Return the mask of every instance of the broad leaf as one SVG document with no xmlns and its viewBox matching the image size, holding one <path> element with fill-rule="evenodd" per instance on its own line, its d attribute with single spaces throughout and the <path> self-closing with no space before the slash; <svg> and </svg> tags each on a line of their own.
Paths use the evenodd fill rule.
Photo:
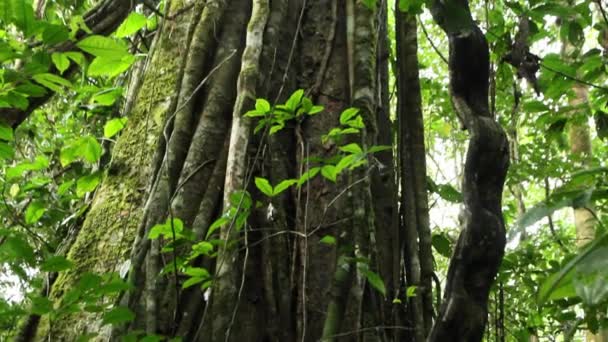
<svg viewBox="0 0 608 342">
<path fill-rule="evenodd" d="M 118 28 L 115 33 L 116 37 L 121 38 L 129 36 L 135 33 L 145 26 L 147 22 L 147 18 L 143 15 L 139 13 L 132 12 Z"/>
</svg>

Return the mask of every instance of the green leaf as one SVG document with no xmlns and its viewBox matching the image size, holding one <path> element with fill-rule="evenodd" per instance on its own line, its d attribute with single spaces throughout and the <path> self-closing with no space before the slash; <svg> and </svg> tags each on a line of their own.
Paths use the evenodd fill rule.
<svg viewBox="0 0 608 342">
<path fill-rule="evenodd" d="M 51 56 L 53 62 L 59 72 L 62 73 L 66 70 L 67 70 L 70 65 L 70 61 L 68 57 L 65 54 L 61 53 L 53 53 Z"/>
<path fill-rule="evenodd" d="M 321 168 L 321 172 L 322 176 L 329 180 L 333 182 L 336 182 L 337 176 L 336 167 L 333 165 L 326 165 Z"/>
<path fill-rule="evenodd" d="M 39 221 L 46 211 L 46 209 L 43 203 L 38 201 L 37 201 L 30 203 L 25 212 L 25 222 L 28 224 L 33 224 Z"/>
<path fill-rule="evenodd" d="M 266 112 L 261 112 L 257 110 L 250 110 L 244 114 L 244 116 L 249 117 L 262 117 L 266 115 Z M 258 130 L 256 126 L 256 132 L 254 133 L 257 133 L 257 129 Z M 263 125 L 262 126 L 263 128 Z"/>
<path fill-rule="evenodd" d="M 9 141 L 13 141 L 14 139 L 14 137 L 13 128 L 1 122 L 0 123 L 0 140 Z"/>
<path fill-rule="evenodd" d="M 91 98 L 91 102 L 92 102 L 98 105 L 105 106 L 109 106 L 114 105 L 117 100 L 122 96 L 123 92 L 123 88 L 119 87 L 115 87 L 113 88 L 108 88 L 94 94 Z M 126 122 L 126 117 L 125 120 Z"/>
<path fill-rule="evenodd" d="M 432 239 L 432 245 L 439 254 L 447 258 L 450 258 L 452 253 L 450 240 L 443 234 L 433 234 Z"/>
<path fill-rule="evenodd" d="M 104 126 L 104 135 L 106 138 L 110 138 L 114 136 L 123 129 L 127 121 L 126 117 L 122 118 L 116 118 L 108 121 Z"/>
<path fill-rule="evenodd" d="M 92 174 L 81 177 L 77 180 L 76 193 L 78 197 L 83 197 L 86 193 L 94 191 L 98 185 L 100 181 L 100 174 L 97 172 Z"/>
<path fill-rule="evenodd" d="M 86 60 L 84 56 L 81 52 L 71 51 L 63 53 L 63 55 L 64 55 L 73 61 L 81 67 L 84 67 Z"/>
<path fill-rule="evenodd" d="M 69 269 L 73 266 L 73 262 L 69 261 L 69 260 L 62 256 L 56 255 L 57 256 L 52 256 L 46 259 L 42 265 L 40 269 L 45 272 L 58 272 L 63 271 Z"/>
<path fill-rule="evenodd" d="M 0 159 L 6 159 L 4 160 L 12 159 L 14 155 L 14 147 L 13 147 L 9 145 L 4 142 L 0 141 Z"/>
<path fill-rule="evenodd" d="M 90 163 L 94 163 L 98 161 L 102 152 L 101 146 L 95 138 L 91 136 L 86 136 L 76 140 L 61 150 L 60 155 L 60 162 L 64 167 L 77 160 L 82 159 Z"/>
<path fill-rule="evenodd" d="M 417 294 L 417 286 L 408 286 L 406 290 L 406 297 L 408 298 L 415 297 Z"/>
<path fill-rule="evenodd" d="M 240 190 L 238 191 L 234 191 L 230 196 L 230 204 L 235 208 L 237 208 L 247 210 L 251 208 L 252 202 L 251 196 L 248 192 Z"/>
<path fill-rule="evenodd" d="M 130 55 L 127 46 L 121 41 L 99 35 L 92 35 L 78 42 L 77 45 L 80 49 L 96 57 L 103 57 L 109 60 L 120 60 L 124 56 Z"/>
<path fill-rule="evenodd" d="M 3 0 L 4 4 L 5 18 L 14 23 L 17 28 L 21 29 L 25 36 L 27 38 L 34 34 L 37 27 L 31 0 Z"/>
<path fill-rule="evenodd" d="M 32 247 L 26 240 L 19 236 L 8 236 L 0 246 L 0 255 L 3 260 L 22 262 L 24 262 L 29 265 L 33 265 L 35 261 L 35 256 L 34 251 Z"/>
<path fill-rule="evenodd" d="M 258 189 L 264 194 L 269 197 L 273 197 L 273 188 L 267 179 L 260 177 L 256 177 L 255 180 L 255 184 Z"/>
<path fill-rule="evenodd" d="M 176 238 L 183 237 L 182 233 L 184 229 L 183 223 L 180 218 L 175 218 L 174 217 L 172 221 L 171 218 L 167 218 L 166 222 L 161 224 L 157 224 L 152 227 L 148 235 L 148 239 L 156 239 L 161 236 L 165 238 L 172 239 L 175 232 Z"/>
<path fill-rule="evenodd" d="M 87 74 L 90 76 L 101 76 L 114 77 L 120 74 L 125 71 L 135 62 L 136 58 L 133 55 L 128 54 L 122 55 L 118 58 L 112 58 L 101 56 L 95 58 L 89 66 Z"/>
<path fill-rule="evenodd" d="M 335 245 L 336 243 L 336 238 L 330 235 L 325 235 L 324 237 L 319 240 L 319 242 L 324 244 L 331 245 Z"/>
<path fill-rule="evenodd" d="M 363 153 L 363 151 L 361 147 L 357 144 L 356 143 L 353 143 L 346 145 L 339 148 L 341 151 L 346 152 L 353 154 L 358 154 Z"/>
<path fill-rule="evenodd" d="M 401 12 L 413 14 L 418 14 L 422 13 L 422 8 L 424 4 L 424 0 L 399 0 L 399 9 Z"/>
<path fill-rule="evenodd" d="M 521 215 L 517 221 L 517 226 L 519 230 L 527 227 L 533 224 L 543 218 L 550 215 L 554 212 L 565 207 L 572 206 L 576 203 L 588 198 L 592 191 L 593 190 L 584 188 L 571 191 L 556 191 L 549 197 L 547 201 L 539 203 L 528 210 L 522 215 Z"/>
<path fill-rule="evenodd" d="M 553 292 L 561 286 L 563 287 L 563 283 L 572 278 L 576 267 L 582 265 L 593 257 L 595 252 L 605 250 L 608 246 L 608 233 L 603 233 L 605 234 L 588 245 L 575 257 L 571 260 L 559 271 L 551 276 L 540 285 L 537 297 L 537 301 L 539 305 L 543 305 L 546 301 L 552 297 Z"/>
<path fill-rule="evenodd" d="M 61 25 L 52 24 L 44 22 L 43 24 L 44 28 L 42 34 L 42 39 L 45 44 L 50 45 L 55 45 L 65 41 L 69 39 L 69 31 L 65 26 Z"/>
<path fill-rule="evenodd" d="M 65 195 L 66 192 L 73 186 L 75 182 L 74 180 L 70 180 L 63 183 L 58 187 L 57 193 L 61 196 Z"/>
<path fill-rule="evenodd" d="M 370 148 L 369 148 L 367 152 L 370 153 L 374 153 L 383 151 L 388 150 L 392 150 L 392 147 L 387 145 L 375 145 Z"/>
<path fill-rule="evenodd" d="M 139 340 L 139 342 L 160 342 L 163 340 L 161 336 L 155 335 L 146 335 Z"/>
<path fill-rule="evenodd" d="M 37 296 L 32 298 L 31 297 L 31 301 L 30 312 L 37 315 L 43 315 L 48 313 L 52 311 L 53 309 L 53 302 L 49 299 L 47 297 Z"/>
<path fill-rule="evenodd" d="M 279 184 L 275 186 L 273 192 L 273 196 L 275 196 L 281 193 L 285 190 L 289 188 L 291 186 L 298 183 L 298 180 L 292 179 L 288 179 L 280 182 Z"/>
<path fill-rule="evenodd" d="M 359 109 L 351 107 L 343 111 L 340 116 L 340 124 L 345 125 L 357 115 L 359 111 Z"/>
<path fill-rule="evenodd" d="M 102 320 L 104 325 L 107 324 L 111 324 L 113 325 L 120 324 L 132 321 L 135 317 L 135 315 L 132 311 L 125 307 L 116 307 L 111 310 L 103 315 Z"/>
<path fill-rule="evenodd" d="M 214 248 L 214 245 L 209 242 L 205 241 L 201 241 L 201 242 L 194 244 L 192 247 L 193 254 L 197 257 L 200 255 L 209 255 L 213 252 Z M 188 259 L 192 259 L 192 255 L 188 257 L 190 258 Z"/>
<path fill-rule="evenodd" d="M 118 293 L 129 290 L 133 289 L 134 287 L 133 285 L 119 278 L 115 278 L 102 285 L 98 290 L 99 293 L 104 295 L 109 294 Z"/>
<path fill-rule="evenodd" d="M 297 184 L 299 188 L 300 187 L 310 179 L 315 177 L 321 170 L 321 168 L 319 167 L 313 167 L 304 173 L 299 179 Z"/>
<path fill-rule="evenodd" d="M 135 33 L 145 26 L 147 22 L 147 18 L 143 15 L 139 13 L 132 12 L 118 28 L 115 33 L 116 37 L 121 38 L 129 36 Z"/>
<path fill-rule="evenodd" d="M 369 270 L 365 272 L 365 275 L 370 285 L 383 295 L 386 296 L 386 290 L 385 285 L 381 277 L 376 273 L 372 271 Z"/>
<path fill-rule="evenodd" d="M 182 284 L 182 289 L 185 289 L 200 283 L 206 280 L 206 278 L 195 277 L 191 277 Z"/>
<path fill-rule="evenodd" d="M 304 94 L 304 90 L 302 89 L 298 89 L 291 95 L 285 104 L 285 105 L 293 114 L 296 110 L 298 105 L 300 105 L 302 98 Z"/>
<path fill-rule="evenodd" d="M 283 121 L 279 122 L 279 123 L 272 126 L 269 131 L 269 135 L 272 135 L 284 128 L 285 125 Z"/>
<path fill-rule="evenodd" d="M 41 97 L 47 94 L 47 89 L 45 88 L 30 82 L 26 81 L 24 83 L 19 85 L 15 87 L 15 91 L 22 94 L 26 95 L 29 97 Z"/>
<path fill-rule="evenodd" d="M 36 82 L 57 93 L 62 93 L 64 87 L 71 88 L 72 84 L 67 80 L 59 76 L 53 74 L 47 73 L 43 73 L 41 74 L 37 74 L 32 77 Z"/>
<path fill-rule="evenodd" d="M 256 101 L 255 107 L 257 112 L 262 113 L 267 113 L 269 112 L 271 108 L 270 103 L 266 100 L 262 98 L 257 98 Z"/>
<path fill-rule="evenodd" d="M 324 107 L 322 106 L 317 106 L 319 105 L 311 107 L 311 109 L 307 111 L 307 114 L 310 115 L 314 115 L 318 113 L 319 113 L 324 110 Z"/>
<path fill-rule="evenodd" d="M 357 159 L 357 155 L 353 154 L 349 154 L 351 155 L 347 155 L 340 159 L 340 161 L 336 164 L 335 171 L 337 175 L 341 172 L 346 168 L 354 164 Z"/>
<path fill-rule="evenodd" d="M 362 4 L 368 8 L 368 9 L 373 10 L 375 8 L 376 4 L 376 0 L 362 0 Z"/>
<path fill-rule="evenodd" d="M 437 188 L 435 192 L 443 199 L 449 202 L 454 203 L 460 203 L 464 200 L 462 194 L 449 184 L 440 184 L 442 185 L 437 185 Z"/>
<path fill-rule="evenodd" d="M 218 229 L 222 226 L 227 224 L 230 223 L 231 219 L 225 215 L 223 215 L 212 223 L 210 226 L 206 235 L 206 239 L 210 236 Z"/>
<path fill-rule="evenodd" d="M 209 272 L 206 268 L 196 267 L 189 267 L 185 269 L 184 274 L 188 275 L 192 277 L 198 277 L 203 278 L 205 279 L 210 277 L 210 273 Z"/>
</svg>

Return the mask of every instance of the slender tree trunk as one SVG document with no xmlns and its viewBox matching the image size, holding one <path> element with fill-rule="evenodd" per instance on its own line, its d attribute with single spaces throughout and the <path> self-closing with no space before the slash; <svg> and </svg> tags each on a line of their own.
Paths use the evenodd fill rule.
<svg viewBox="0 0 608 342">
<path fill-rule="evenodd" d="M 401 192 L 400 205 L 401 210 L 400 217 L 405 240 L 404 251 L 407 287 L 416 287 L 415 296 L 409 299 L 411 309 L 408 316 L 415 328 L 415 341 L 424 341 L 431 329 L 433 316 L 432 285 L 433 264 L 426 176 L 426 153 L 424 141 L 424 130 L 418 69 L 417 46 L 417 24 L 415 16 L 400 11 L 397 3 L 395 11 L 398 74 L 397 78 L 398 94 L 397 118 L 399 126 L 399 150 Z"/>
</svg>

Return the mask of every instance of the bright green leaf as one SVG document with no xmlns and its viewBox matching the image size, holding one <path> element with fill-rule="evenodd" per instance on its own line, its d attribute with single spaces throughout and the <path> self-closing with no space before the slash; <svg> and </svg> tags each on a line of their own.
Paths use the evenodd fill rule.
<svg viewBox="0 0 608 342">
<path fill-rule="evenodd" d="M 325 235 L 324 237 L 319 240 L 319 242 L 324 244 L 331 245 L 335 245 L 336 243 L 336 238 L 330 235 Z"/>
<path fill-rule="evenodd" d="M 146 25 L 147 19 L 144 15 L 135 12 L 131 12 L 127 18 L 124 21 L 118 28 L 115 33 L 116 37 L 121 38 L 129 36 L 137 32 Z"/>
<path fill-rule="evenodd" d="M 374 288 L 383 295 L 386 296 L 386 289 L 383 281 L 381 277 L 376 273 L 372 271 L 368 270 L 365 274 L 366 277 L 371 286 Z"/>
<path fill-rule="evenodd" d="M 122 118 L 118 118 L 112 119 L 107 122 L 106 123 L 104 127 L 104 136 L 107 138 L 111 138 L 123 129 L 126 123 L 127 119 L 126 117 Z"/>
<path fill-rule="evenodd" d="M 257 98 L 256 101 L 255 107 L 257 112 L 261 113 L 265 113 L 269 112 L 271 108 L 270 103 L 266 100 L 262 98 Z"/>
<path fill-rule="evenodd" d="M 0 139 L 6 141 L 13 141 L 14 139 L 14 137 L 13 128 L 1 122 L 0 123 Z"/>
<path fill-rule="evenodd" d="M 288 179 L 282 181 L 277 185 L 274 188 L 273 192 L 273 196 L 275 196 L 281 193 L 285 190 L 289 188 L 291 186 L 298 183 L 298 181 L 294 179 Z"/>
<path fill-rule="evenodd" d="M 53 91 L 58 93 L 62 93 L 64 87 L 71 88 L 72 84 L 67 80 L 59 76 L 53 74 L 47 73 L 43 73 L 41 74 L 37 74 L 32 77 L 38 83 Z"/>
<path fill-rule="evenodd" d="M 38 201 L 37 201 L 30 203 L 25 212 L 25 222 L 28 224 L 33 224 L 39 221 L 46 211 L 46 209 L 43 203 Z"/>
<path fill-rule="evenodd" d="M 100 181 L 100 177 L 99 173 L 95 173 L 81 177 L 77 181 L 76 192 L 77 196 L 81 197 L 85 195 L 86 193 L 91 192 L 96 188 Z"/>
<path fill-rule="evenodd" d="M 62 73 L 66 70 L 67 70 L 70 65 L 70 61 L 68 57 L 62 53 L 58 53 L 56 52 L 51 55 L 52 60 L 55 66 L 60 73 Z"/>
<path fill-rule="evenodd" d="M 351 107 L 343 111 L 340 116 L 340 123 L 343 125 L 345 125 L 357 115 L 358 115 L 359 109 Z"/>
<path fill-rule="evenodd" d="M 361 147 L 357 144 L 356 143 L 353 143 L 346 145 L 339 148 L 341 151 L 350 153 L 352 154 L 356 154 L 363 153 L 363 151 Z"/>
<path fill-rule="evenodd" d="M 84 51 L 94 56 L 106 58 L 108 60 L 120 60 L 124 56 L 129 55 L 127 46 L 121 41 L 99 35 L 91 35 L 77 43 L 77 46 Z"/>
<path fill-rule="evenodd" d="M 255 180 L 255 184 L 258 189 L 264 194 L 269 197 L 273 197 L 273 188 L 267 179 L 260 177 L 256 177 Z"/>
<path fill-rule="evenodd" d="M 333 182 L 336 182 L 337 176 L 336 167 L 333 165 L 326 165 L 321 168 L 321 172 L 322 176 L 329 180 Z"/>
</svg>

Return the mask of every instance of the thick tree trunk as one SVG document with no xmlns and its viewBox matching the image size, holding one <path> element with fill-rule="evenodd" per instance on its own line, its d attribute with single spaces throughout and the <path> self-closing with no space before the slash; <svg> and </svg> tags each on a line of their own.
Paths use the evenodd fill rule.
<svg viewBox="0 0 608 342">
<path fill-rule="evenodd" d="M 286 179 L 299 177 L 310 168 L 324 165 L 317 160 L 339 155 L 338 145 L 320 139 L 339 123 L 340 112 L 351 106 L 358 107 L 366 127 L 361 134 L 347 137 L 365 149 L 379 143 L 390 144 L 386 67 L 385 44 L 378 44 L 378 32 L 385 32 L 386 10 L 368 8 L 359 1 L 197 0 L 185 13 L 186 1 L 172 1 L 166 17 L 181 13 L 179 17 L 164 21 L 146 65 L 141 88 L 136 93 L 128 125 L 115 147 L 113 160 L 80 233 L 68 256 L 78 267 L 60 275 L 52 290 L 52 298 L 61 298 L 85 272 L 111 272 L 129 269 L 128 279 L 135 287 L 117 300 L 136 313 L 136 319 L 127 326 L 114 328 L 112 338 L 140 329 L 151 335 L 179 336 L 188 341 L 315 341 L 322 337 L 330 341 L 339 336 L 376 340 L 391 335 L 393 331 L 368 327 L 396 327 L 400 322 L 391 302 L 401 286 L 397 232 L 393 223 L 396 214 L 395 187 L 392 176 L 383 170 L 393 164 L 390 152 L 379 155 L 380 165 L 371 157 L 362 168 L 343 172 L 335 184 L 317 175 L 300 188 L 294 187 L 273 198 L 264 197 L 252 184 L 253 176 L 267 177 L 273 186 Z M 239 232 L 231 223 L 220 229 L 217 258 L 196 259 L 196 266 L 207 268 L 214 277 L 208 299 L 197 286 L 183 290 L 184 273 L 174 274 L 178 253 L 188 253 L 188 246 L 177 248 L 175 253 L 162 252 L 172 238 L 148 240 L 150 229 L 170 217 L 180 219 L 195 238 L 194 243 L 205 240 L 210 224 L 232 205 L 231 197 L 246 189 L 260 205 L 252 205 L 247 222 Z M 299 87 L 317 104 L 325 106 L 324 112 L 301 121 L 287 122 L 282 132 L 253 134 L 251 119 L 242 115 L 253 108 L 256 97 L 265 97 L 273 104 L 282 103 Z M 99 340 L 108 338 L 110 330 L 102 327 L 99 314 L 79 313 L 44 323 L 37 336 L 71 341 L 84 332 L 100 332 Z M 387 286 L 386 298 L 367 284 L 368 270 L 381 274 Z M 326 234 L 336 238 L 336 245 L 319 243 Z"/>
<path fill-rule="evenodd" d="M 432 16 L 448 36 L 450 52 L 449 62 L 450 80 L 450 91 L 454 107 L 463 125 L 469 131 L 470 137 L 465 165 L 463 191 L 465 208 L 465 223 L 459 238 L 449 267 L 445 295 L 440 312 L 428 340 L 433 341 L 481 341 L 487 319 L 489 293 L 503 256 L 506 239 L 504 222 L 501 210 L 502 193 L 509 162 L 508 142 L 504 131 L 491 115 L 488 103 L 489 69 L 489 51 L 485 37 L 472 18 L 467 0 L 448 1 L 433 1 Z"/>
</svg>

